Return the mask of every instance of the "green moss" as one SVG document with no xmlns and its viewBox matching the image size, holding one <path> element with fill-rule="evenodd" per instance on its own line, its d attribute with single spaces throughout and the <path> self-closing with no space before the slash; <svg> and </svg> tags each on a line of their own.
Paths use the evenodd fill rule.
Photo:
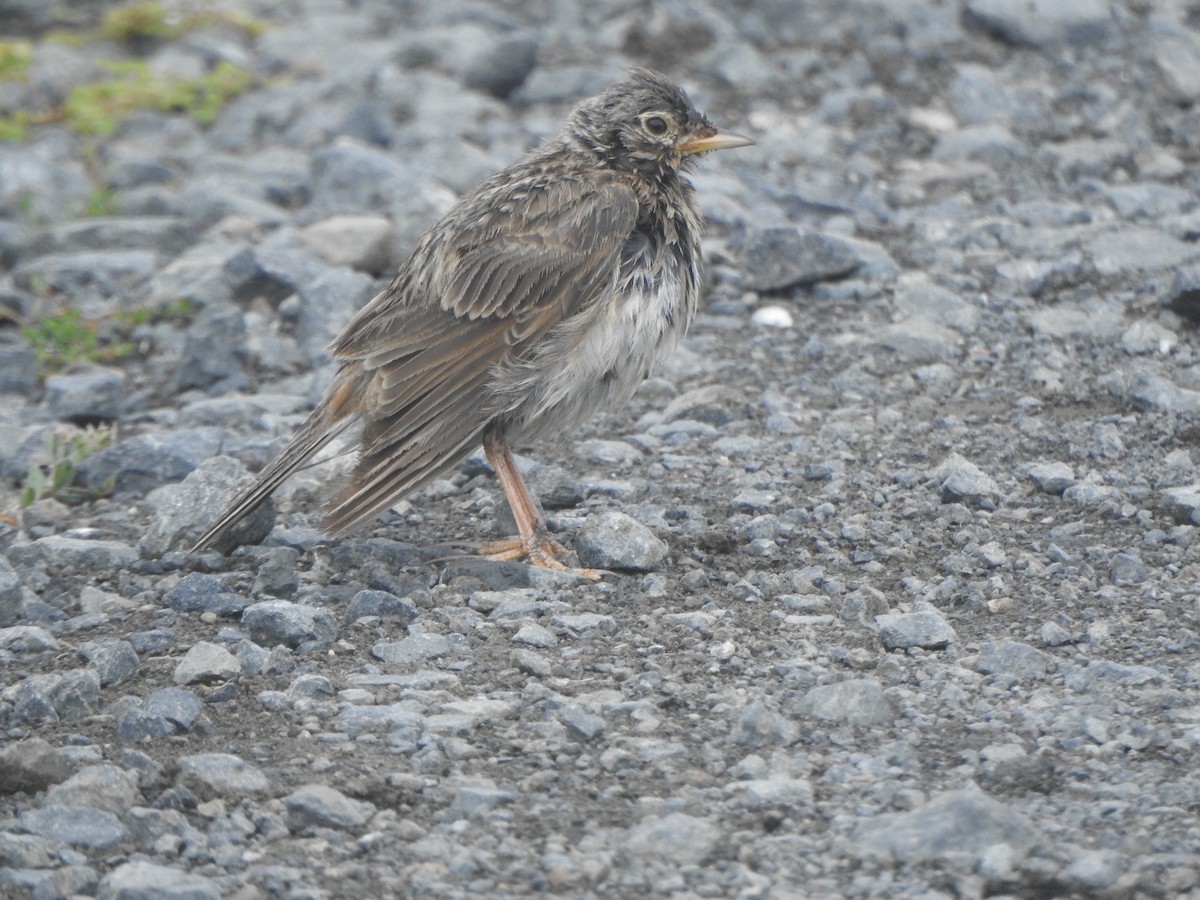
<svg viewBox="0 0 1200 900">
<path fill-rule="evenodd" d="M 228 25 L 242 30 L 248 37 L 255 38 L 266 30 L 266 23 L 245 12 L 237 10 L 206 9 L 177 13 L 170 12 L 159 2 L 144 2 L 118 7 L 107 12 L 99 29 L 93 32 L 55 34 L 55 39 L 82 42 L 98 37 L 130 43 L 138 41 L 177 38 L 199 28 L 215 25 Z"/>
<path fill-rule="evenodd" d="M 110 479 L 98 492 L 72 487 L 79 465 L 98 452 L 116 443 L 117 425 L 89 427 L 71 436 L 53 432 L 47 440 L 48 463 L 29 466 L 21 487 L 20 502 L 23 507 L 28 507 L 39 500 L 53 497 L 65 503 L 81 502 L 111 493 L 114 486 Z"/>
<path fill-rule="evenodd" d="M 71 364 L 85 361 L 96 362 L 113 362 L 127 357 L 132 351 L 132 345 L 125 341 L 100 341 L 98 323 L 84 320 L 79 310 L 67 309 L 60 313 L 50 316 L 22 329 L 21 333 L 30 343 L 42 370 L 56 370 Z"/>
<path fill-rule="evenodd" d="M 31 126 L 48 122 L 63 122 L 82 135 L 100 137 L 111 135 L 125 118 L 143 109 L 188 114 L 201 124 L 210 124 L 229 100 L 252 87 L 254 80 L 249 72 L 229 62 L 221 62 L 205 76 L 193 79 L 155 75 L 142 59 L 100 61 L 111 77 L 74 88 L 61 108 L 0 110 L 0 141 L 27 140 Z M 241 11 L 207 8 L 181 13 L 171 12 L 160 2 L 144 2 L 115 7 L 106 13 L 100 26 L 93 30 L 52 33 L 45 39 L 78 45 L 97 40 L 119 41 L 135 54 L 148 42 L 172 40 L 204 26 L 222 25 L 239 29 L 253 39 L 267 28 L 263 22 Z M 0 80 L 23 79 L 36 49 L 30 42 L 18 40 L 0 41 Z"/>
<path fill-rule="evenodd" d="M 24 81 L 26 77 L 26 72 L 33 58 L 33 48 L 30 42 L 19 40 L 0 41 L 0 80 L 17 81 Z"/>
<path fill-rule="evenodd" d="M 115 215 L 118 211 L 116 199 L 117 195 L 115 189 L 97 186 L 93 189 L 87 200 L 85 211 L 86 215 L 96 217 Z"/>
<path fill-rule="evenodd" d="M 31 117 L 26 111 L 19 111 L 10 114 L 0 113 L 0 141 L 22 141 L 27 138 Z"/>
<path fill-rule="evenodd" d="M 227 101 L 248 89 L 254 81 L 250 73 L 228 62 L 221 62 L 208 74 L 196 80 L 156 75 L 142 61 L 106 62 L 105 66 L 115 76 L 111 79 L 79 86 L 70 93 L 63 107 L 63 116 L 68 125 L 81 134 L 96 136 L 110 136 L 125 118 L 141 110 L 187 113 L 202 124 L 209 124 Z"/>
<path fill-rule="evenodd" d="M 134 354 L 133 331 L 140 325 L 158 322 L 180 322 L 191 318 L 195 311 L 194 305 L 185 298 L 153 308 L 147 307 L 119 311 L 110 319 L 100 322 L 85 319 L 78 310 L 68 308 L 23 327 L 21 334 L 30 343 L 42 372 L 52 372 L 74 363 L 89 362 L 108 364 L 123 361 Z"/>
<path fill-rule="evenodd" d="M 105 14 L 100 30 L 103 36 L 117 40 L 128 41 L 147 38 L 169 38 L 177 36 L 180 32 L 178 27 L 168 23 L 166 10 L 160 3 L 147 2 L 113 9 Z"/>
</svg>

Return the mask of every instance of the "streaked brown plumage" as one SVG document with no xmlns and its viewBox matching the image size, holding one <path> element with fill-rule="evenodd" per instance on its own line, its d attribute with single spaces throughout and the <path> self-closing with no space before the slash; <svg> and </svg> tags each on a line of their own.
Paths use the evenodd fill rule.
<svg viewBox="0 0 1200 900">
<path fill-rule="evenodd" d="M 195 549 L 228 544 L 230 530 L 316 452 L 351 425 L 362 425 L 359 459 L 347 487 L 328 504 L 326 526 L 336 536 L 357 527 L 425 484 L 483 444 L 514 511 L 520 539 L 493 547 L 493 555 L 505 558 L 528 555 L 535 564 L 558 568 L 563 548 L 547 536 L 543 514 L 518 473 L 509 449 L 570 432 L 598 411 L 622 405 L 685 332 L 696 311 L 700 286 L 699 217 L 686 171 L 696 153 L 753 143 L 745 138 L 719 131 L 694 108 L 682 90 L 658 73 L 641 69 L 573 110 L 562 132 L 469 193 L 423 237 L 392 283 L 357 314 L 330 347 L 340 367 L 325 396 L 287 447 L 199 540 Z"/>
</svg>

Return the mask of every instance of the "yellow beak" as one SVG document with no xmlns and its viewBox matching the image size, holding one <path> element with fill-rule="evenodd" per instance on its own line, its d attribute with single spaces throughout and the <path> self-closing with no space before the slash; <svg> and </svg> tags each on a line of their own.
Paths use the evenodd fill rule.
<svg viewBox="0 0 1200 900">
<path fill-rule="evenodd" d="M 693 135 L 677 146 L 677 150 L 683 154 L 697 153 L 748 146 L 757 143 L 752 139 L 735 133 L 718 130 L 714 128 L 706 128 Z"/>
</svg>

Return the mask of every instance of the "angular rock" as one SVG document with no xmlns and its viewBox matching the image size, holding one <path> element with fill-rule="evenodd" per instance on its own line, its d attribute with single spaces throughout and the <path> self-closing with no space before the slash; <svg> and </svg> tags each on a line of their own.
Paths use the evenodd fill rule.
<svg viewBox="0 0 1200 900">
<path fill-rule="evenodd" d="M 901 863 L 917 864 L 950 854 L 963 853 L 979 857 L 993 845 L 1007 843 L 1021 856 L 1029 852 L 1038 840 L 1037 832 L 1027 818 L 982 792 L 972 788 L 942 793 L 916 809 L 908 812 L 882 815 L 861 823 L 855 830 L 854 837 L 866 855 L 892 856 Z"/>
<path fill-rule="evenodd" d="M 142 860 L 124 862 L 112 870 L 99 882 L 98 900 L 220 900 L 222 892 L 218 884 L 206 876 Z"/>
<path fill-rule="evenodd" d="M 32 794 L 64 781 L 71 776 L 73 768 L 66 756 L 41 738 L 31 737 L 0 746 L 0 793 L 7 794 L 21 791 Z"/>
<path fill-rule="evenodd" d="M 930 473 L 931 480 L 940 488 L 942 502 L 959 502 L 986 509 L 995 509 L 1000 502 L 1001 492 L 994 480 L 977 466 L 953 451 L 941 464 Z"/>
<path fill-rule="evenodd" d="M 350 622 L 366 616 L 378 617 L 406 624 L 417 618 L 420 610 L 408 599 L 400 597 L 387 591 L 377 590 L 363 590 L 354 595 L 347 607 L 344 620 Z"/>
<path fill-rule="evenodd" d="M 869 679 L 848 679 L 837 683 L 818 686 L 810 689 L 796 705 L 796 712 L 800 715 L 822 721 L 855 726 L 883 725 L 895 719 L 896 711 L 878 683 Z"/>
<path fill-rule="evenodd" d="M 115 421 L 120 417 L 122 404 L 124 399 L 126 378 L 122 371 L 100 367 L 92 367 L 85 370 L 54 374 L 46 379 L 45 403 L 47 412 L 53 419 L 84 425 Z"/>
<path fill-rule="evenodd" d="M 226 797 L 238 802 L 249 796 L 263 796 L 270 790 L 271 784 L 269 779 L 261 770 L 232 754 L 217 753 L 182 756 L 178 759 L 180 783 L 204 800 Z"/>
<path fill-rule="evenodd" d="M 309 225 L 300 232 L 300 241 L 329 265 L 354 269 L 376 275 L 391 269 L 393 250 L 397 237 L 395 229 L 387 218 L 377 215 L 335 215 Z"/>
<path fill-rule="evenodd" d="M 602 513 L 590 515 L 576 537 L 576 548 L 582 565 L 593 568 L 642 572 L 655 571 L 667 556 L 668 546 L 648 528 L 626 514 L 611 510 Z"/>
<path fill-rule="evenodd" d="M 859 257 L 851 245 L 838 236 L 789 227 L 774 227 L 752 231 L 747 237 L 743 246 L 740 264 L 743 285 L 752 291 L 774 291 L 845 277 L 854 272 L 860 265 Z"/>
<path fill-rule="evenodd" d="M 398 665 L 412 665 L 445 656 L 453 651 L 455 645 L 447 636 L 439 634 L 420 632 L 408 636 L 397 642 L 381 642 L 374 645 L 371 650 L 373 656 L 385 662 Z"/>
<path fill-rule="evenodd" d="M 242 615 L 242 622 L 252 641 L 265 647 L 283 645 L 294 649 L 306 642 L 331 643 L 336 636 L 337 628 L 333 616 L 328 610 L 294 603 L 283 600 L 271 600 L 254 604 L 246 608 Z"/>
<path fill-rule="evenodd" d="M 191 730 L 201 713 L 201 701 L 193 692 L 173 687 L 156 690 L 147 697 L 142 708 L 146 713 L 166 719 L 180 731 L 185 732 Z"/>
<path fill-rule="evenodd" d="M 79 479 L 91 490 L 143 496 L 163 485 L 183 479 L 204 461 L 219 452 L 226 436 L 224 432 L 216 428 L 195 428 L 141 434 L 100 451 L 87 459 L 79 467 Z"/>
<path fill-rule="evenodd" d="M 307 784 L 282 798 L 288 814 L 288 825 L 297 832 L 312 828 L 329 828 L 339 830 L 357 829 L 366 824 L 375 811 L 375 806 L 368 802 L 354 800 L 326 784 Z"/>
<path fill-rule="evenodd" d="M 905 613 L 892 613 L 874 617 L 880 629 L 880 639 L 887 650 L 918 648 L 929 649 L 940 649 L 955 641 L 957 636 L 954 630 L 938 611 L 933 608 Z"/>
<path fill-rule="evenodd" d="M 237 388 L 246 388 L 249 383 L 242 370 L 241 360 L 245 350 L 246 333 L 243 314 L 238 309 L 212 306 L 195 319 L 189 327 L 179 357 L 173 389 L 179 392 L 194 388 L 205 389 L 212 393 Z"/>
<path fill-rule="evenodd" d="M 1060 495 L 1068 488 L 1077 482 L 1072 468 L 1067 463 L 1055 462 L 1033 464 L 1026 468 L 1025 472 L 1041 491 L 1049 494 Z"/>
<path fill-rule="evenodd" d="M 43 565 L 49 569 L 88 572 L 121 570 L 137 562 L 137 552 L 127 544 L 118 541 L 98 540 L 88 540 L 57 535 L 49 535 L 27 544 L 12 545 L 8 550 L 8 558 L 19 566 L 30 566 Z"/>
<path fill-rule="evenodd" d="M 89 850 L 100 852 L 111 850 L 128 841 L 131 837 L 130 833 L 117 816 L 108 811 L 87 807 L 72 807 L 53 805 L 37 809 L 26 809 L 18 816 L 21 827 L 29 832 Z"/>
<path fill-rule="evenodd" d="M 1200 525 L 1200 485 L 1191 485 L 1184 487 L 1175 488 L 1162 492 L 1167 510 L 1176 522 L 1183 524 L 1195 524 Z"/>
<path fill-rule="evenodd" d="M 176 685 L 205 684 L 224 682 L 240 674 L 241 668 L 235 656 L 224 648 L 218 645 L 202 641 L 194 645 L 175 668 L 173 679 Z"/>
<path fill-rule="evenodd" d="M 1024 643 L 1009 640 L 987 641 L 981 648 L 976 664 L 976 669 L 985 674 L 1001 674 L 1010 675 L 1020 678 L 1040 678 L 1056 669 L 1057 661 L 1054 657 Z"/>
<path fill-rule="evenodd" d="M 710 820 L 693 816 L 680 812 L 673 812 L 660 816 L 649 816 L 630 829 L 626 843 L 626 850 L 631 854 L 659 860 L 668 859 L 679 865 L 699 865 L 711 856 L 722 836 L 721 828 Z"/>
<path fill-rule="evenodd" d="M 160 556 L 170 549 L 190 546 L 218 517 L 235 494 L 252 482 L 253 478 L 240 463 L 229 457 L 217 456 L 202 460 L 179 484 L 160 487 L 147 498 L 155 511 L 155 516 L 146 534 L 139 543 L 139 552 L 148 557 Z M 227 553 L 240 544 L 256 544 L 262 541 L 274 527 L 275 511 L 270 498 L 240 522 L 214 547 L 218 552 Z"/>
<path fill-rule="evenodd" d="M 139 672 L 140 660 L 129 641 L 109 638 L 101 641 L 85 642 L 79 646 L 78 651 L 97 672 L 102 686 L 118 684 L 134 677 Z"/>
<path fill-rule="evenodd" d="M 237 593 L 224 582 L 215 577 L 199 573 L 191 573 L 186 575 L 171 589 L 163 596 L 167 606 L 180 612 L 191 613 L 210 613 L 224 617 L 240 616 L 251 601 Z"/>
<path fill-rule="evenodd" d="M 1114 33 L 1116 26 L 1110 4 L 1104 0 L 966 0 L 964 14 L 966 18 L 1013 44 L 1045 48 L 1052 48 L 1065 44 L 1084 46 L 1102 43 Z"/>
<path fill-rule="evenodd" d="M 91 765 L 81 769 L 65 781 L 50 788 L 47 793 L 45 802 L 47 806 L 84 807 L 105 810 L 119 816 L 141 801 L 141 797 L 136 774 L 114 765 Z"/>
</svg>

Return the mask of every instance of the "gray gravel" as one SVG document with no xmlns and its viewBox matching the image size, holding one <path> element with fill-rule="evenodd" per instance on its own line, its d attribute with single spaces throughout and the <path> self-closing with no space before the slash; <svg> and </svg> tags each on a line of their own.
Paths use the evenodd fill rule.
<svg viewBox="0 0 1200 900">
<path fill-rule="evenodd" d="M 852 0 L 433 4 L 255 0 L 236 5 L 267 25 L 257 36 L 222 23 L 131 46 L 44 40 L 45 30 L 94 22 L 100 3 L 0 2 L 3 27 L 32 41 L 34 61 L 24 81 L 0 81 L 0 109 L 56 101 L 102 74 L 99 58 L 139 56 L 158 72 L 201 74 L 222 60 L 248 68 L 256 83 L 206 127 L 176 112 L 139 112 L 106 138 L 84 138 L 51 121 L 0 147 L 0 509 L 13 512 L 28 469 L 47 462 L 48 435 L 115 421 L 119 440 L 77 467 L 76 492 L 0 518 L 0 897 L 495 897 L 1200 897 L 1200 542 L 1200 337 L 1199 23 L 1192 5 L 1164 0 Z M 456 196 L 557 127 L 566 108 L 637 62 L 677 76 L 714 120 L 757 138 L 758 146 L 705 160 L 695 178 L 707 219 L 705 306 L 686 344 L 625 409 L 521 460 L 559 539 L 604 581 L 475 558 L 473 547 L 512 532 L 501 491 L 479 455 L 348 540 L 323 537 L 316 513 L 347 461 L 336 453 L 287 483 L 230 554 L 183 551 L 225 496 L 280 448 L 330 376 L 324 346 Z M 129 346 L 129 355 L 39 377 L 31 343 L 17 329 L 67 304 Z M 100 189 L 108 215 L 84 215 Z"/>
</svg>

